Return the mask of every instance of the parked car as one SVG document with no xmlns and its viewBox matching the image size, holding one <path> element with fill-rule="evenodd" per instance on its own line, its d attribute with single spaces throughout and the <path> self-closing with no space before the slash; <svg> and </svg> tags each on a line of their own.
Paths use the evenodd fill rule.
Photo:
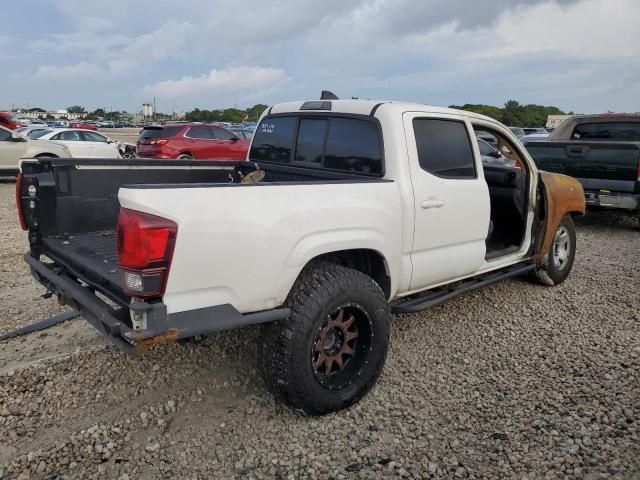
<svg viewBox="0 0 640 480">
<path fill-rule="evenodd" d="M 587 205 L 595 207 L 619 209 L 626 211 L 637 217 L 640 225 L 640 115 L 605 115 L 572 116 L 558 126 L 545 141 L 525 142 L 526 147 L 535 161 L 538 167 L 547 171 L 562 173 L 573 176 L 579 180 L 584 188 Z"/>
<path fill-rule="evenodd" d="M 524 136 L 525 134 L 524 130 L 522 128 L 518 127 L 509 127 L 509 128 L 514 134 L 517 138 L 520 138 Z"/>
<path fill-rule="evenodd" d="M 8 112 L 0 112 L 0 126 L 8 129 L 13 130 L 20 127 L 26 126 L 24 123 L 20 122 L 16 116 L 12 113 Z"/>
<path fill-rule="evenodd" d="M 219 126 L 194 123 L 170 124 L 162 126 L 147 126 L 141 131 L 137 144 L 137 152 L 139 157 L 162 159 L 222 159 L 241 160 L 245 159 L 249 147 L 250 141 L 245 138 L 241 138 L 229 130 Z"/>
<path fill-rule="evenodd" d="M 33 138 L 35 139 L 53 131 L 53 130 L 46 125 L 29 125 L 31 126 L 17 128 L 16 131 L 25 136 L 29 138 Z"/>
<path fill-rule="evenodd" d="M 24 257 L 37 281 L 79 312 L 116 345 L 131 353 L 143 353 L 150 345 L 241 326 L 267 323 L 258 340 L 259 368 L 269 389 L 279 398 L 310 414 L 322 414 L 354 404 L 368 392 L 383 369 L 389 341 L 391 314 L 421 311 L 455 296 L 499 280 L 525 274 L 546 285 L 558 285 L 570 274 L 577 246 L 572 214 L 583 215 L 585 204 L 581 184 L 569 177 L 540 171 L 511 131 L 491 118 L 468 112 L 416 104 L 347 100 L 325 100 L 274 105 L 260 121 L 246 162 L 134 160 L 126 163 L 77 160 L 23 162 L 17 194 L 21 223 L 29 230 L 30 252 Z M 521 163 L 522 170 L 483 165 L 475 143 L 476 131 L 494 134 L 504 155 Z M 29 202 L 47 198 L 38 209 L 29 209 Z M 90 177 L 82 168 L 91 164 Z"/>
<path fill-rule="evenodd" d="M 70 122 L 69 124 L 69 128 L 80 129 L 91 130 L 96 131 L 98 128 L 96 123 L 74 122 Z"/>
<path fill-rule="evenodd" d="M 536 133 L 525 135 L 524 136 L 519 138 L 519 139 L 523 144 L 528 142 L 537 141 L 547 140 L 549 137 L 549 133 L 544 132 L 546 133 Z"/>
<path fill-rule="evenodd" d="M 482 161 L 484 165 L 498 165 L 516 168 L 521 168 L 521 165 L 516 161 L 508 158 L 490 143 L 480 138 L 477 138 L 478 145 Z"/>
<path fill-rule="evenodd" d="M 242 138 L 250 140 L 253 138 L 254 132 L 253 130 L 242 128 L 231 128 L 230 131 L 235 134 L 238 138 Z"/>
<path fill-rule="evenodd" d="M 8 129 L 4 127 L 0 127 L 0 175 L 16 175 L 18 172 L 18 166 L 20 159 L 25 158 L 63 157 L 68 158 L 72 156 L 69 150 L 62 145 L 48 141 L 47 142 L 28 138 L 15 131 Z"/>
<path fill-rule="evenodd" d="M 548 134 L 548 133 L 545 128 L 537 127 L 525 127 L 522 129 L 525 135 L 538 134 Z"/>
<path fill-rule="evenodd" d="M 64 145 L 69 149 L 73 157 L 84 158 L 131 158 L 136 155 L 125 155 L 123 151 L 124 145 L 98 132 L 81 129 L 58 129 L 45 134 L 39 137 L 42 140 L 52 140 Z"/>
</svg>

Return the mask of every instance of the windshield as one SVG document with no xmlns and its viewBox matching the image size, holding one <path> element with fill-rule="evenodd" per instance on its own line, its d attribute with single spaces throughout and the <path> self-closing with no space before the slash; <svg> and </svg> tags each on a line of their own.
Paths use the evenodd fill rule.
<svg viewBox="0 0 640 480">
<path fill-rule="evenodd" d="M 50 132 L 51 132 L 51 130 L 45 129 L 34 129 L 36 130 L 32 130 L 26 134 L 29 138 L 39 138 Z"/>
</svg>

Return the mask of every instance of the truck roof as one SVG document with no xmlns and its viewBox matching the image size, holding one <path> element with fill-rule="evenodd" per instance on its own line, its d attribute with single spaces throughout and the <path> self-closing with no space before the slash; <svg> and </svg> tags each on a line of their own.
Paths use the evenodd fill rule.
<svg viewBox="0 0 640 480">
<path fill-rule="evenodd" d="M 367 115 L 372 115 L 381 108 L 388 109 L 394 109 L 400 113 L 408 111 L 415 111 L 429 113 L 437 113 L 458 115 L 462 115 L 487 121 L 498 123 L 495 119 L 482 115 L 467 111 L 460 110 L 417 103 L 379 100 L 372 100 L 346 99 L 344 100 L 315 100 L 288 102 L 274 105 L 267 113 L 271 114 L 301 112 L 328 112 Z M 328 104 L 330 108 L 322 108 Z"/>
</svg>

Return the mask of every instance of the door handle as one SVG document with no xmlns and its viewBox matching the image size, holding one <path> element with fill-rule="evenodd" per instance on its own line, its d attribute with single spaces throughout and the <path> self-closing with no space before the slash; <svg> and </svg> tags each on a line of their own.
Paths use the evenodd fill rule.
<svg viewBox="0 0 640 480">
<path fill-rule="evenodd" d="M 432 199 L 425 200 L 421 203 L 421 207 L 424 209 L 440 208 L 440 207 L 444 206 L 444 201 L 441 200 L 436 198 L 430 198 Z"/>
</svg>

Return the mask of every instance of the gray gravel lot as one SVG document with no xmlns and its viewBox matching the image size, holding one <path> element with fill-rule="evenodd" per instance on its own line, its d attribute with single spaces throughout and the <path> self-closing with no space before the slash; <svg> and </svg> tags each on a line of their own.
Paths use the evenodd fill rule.
<svg viewBox="0 0 640 480">
<path fill-rule="evenodd" d="M 110 478 L 128 479 L 175 478 L 530 478 L 640 478 L 640 233 L 632 219 L 617 214 L 593 213 L 578 222 L 578 253 L 573 273 L 563 285 L 551 289 L 515 279 L 469 294 L 424 313 L 394 317 L 391 350 L 381 380 L 367 397 L 351 409 L 319 418 L 307 418 L 274 402 L 255 371 L 257 327 L 213 335 L 194 345 L 159 345 L 142 358 L 131 358 L 105 343 L 82 319 L 0 344 L 0 478 Z M 16 221 L 12 183 L 0 186 L 0 333 L 61 311 L 54 299 L 41 299 L 42 290 L 30 277 L 21 257 L 28 244 Z"/>
</svg>

